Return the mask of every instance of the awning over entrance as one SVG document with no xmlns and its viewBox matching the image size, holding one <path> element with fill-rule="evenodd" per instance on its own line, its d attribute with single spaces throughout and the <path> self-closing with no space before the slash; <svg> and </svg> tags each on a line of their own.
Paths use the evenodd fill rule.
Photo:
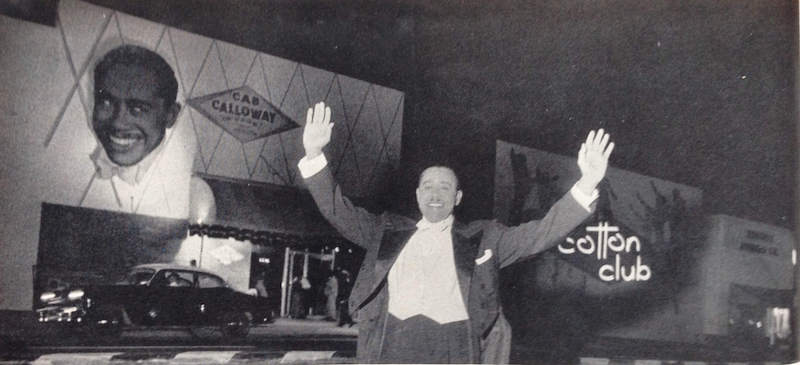
<svg viewBox="0 0 800 365">
<path fill-rule="evenodd" d="M 206 224 L 215 224 L 259 231 L 267 231 L 293 234 L 303 236 L 340 236 L 335 230 L 325 219 L 318 210 L 309 192 L 298 188 L 264 183 L 258 183 L 206 175 L 197 174 L 208 183 L 214 193 L 216 204 L 216 219 L 212 222 L 202 222 Z"/>
</svg>

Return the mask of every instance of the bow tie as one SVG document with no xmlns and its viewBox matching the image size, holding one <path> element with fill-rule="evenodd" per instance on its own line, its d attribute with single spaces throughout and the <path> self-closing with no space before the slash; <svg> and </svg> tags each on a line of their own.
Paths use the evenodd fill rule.
<svg viewBox="0 0 800 365">
<path fill-rule="evenodd" d="M 453 220 L 453 216 L 451 215 L 445 219 L 434 223 L 429 221 L 423 217 L 416 225 L 419 230 L 426 230 L 431 229 L 435 231 L 444 231 L 452 225 Z"/>
<path fill-rule="evenodd" d="M 102 147 L 98 146 L 98 147 L 90 156 L 90 157 L 94 163 L 98 177 L 102 179 L 109 179 L 116 175 L 122 180 L 129 184 L 133 185 L 139 183 L 141 179 L 139 175 L 139 164 L 129 167 L 125 167 L 117 165 L 110 160 Z"/>
</svg>

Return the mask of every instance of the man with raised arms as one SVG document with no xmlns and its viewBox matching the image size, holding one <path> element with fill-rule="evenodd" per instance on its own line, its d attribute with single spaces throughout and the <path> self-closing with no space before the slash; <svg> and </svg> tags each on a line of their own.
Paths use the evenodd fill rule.
<svg viewBox="0 0 800 365">
<path fill-rule="evenodd" d="M 598 193 L 596 187 L 604 177 L 614 144 L 603 130 L 591 131 L 580 149 L 577 159 L 581 177 L 567 194 L 554 204 L 542 219 L 508 227 L 495 221 L 477 221 L 466 224 L 455 219 L 452 212 L 464 197 L 454 170 L 444 166 L 432 166 L 422 171 L 415 197 L 422 217 L 419 221 L 390 213 L 376 215 L 353 205 L 333 178 L 322 149 L 331 141 L 330 108 L 319 102 L 308 111 L 303 137 L 305 155 L 298 165 L 306 184 L 323 215 L 344 237 L 367 250 L 348 303 L 359 321 L 358 360 L 363 362 L 416 363 L 474 363 L 482 361 L 488 336 L 501 312 L 498 289 L 499 272 L 501 268 L 541 252 L 557 244 L 592 213 Z"/>
</svg>

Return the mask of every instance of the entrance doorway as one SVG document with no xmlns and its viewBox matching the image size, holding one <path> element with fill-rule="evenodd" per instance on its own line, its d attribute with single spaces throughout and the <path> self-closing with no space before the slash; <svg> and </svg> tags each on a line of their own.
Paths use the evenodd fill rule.
<svg viewBox="0 0 800 365">
<path fill-rule="evenodd" d="M 286 247 L 284 255 L 284 263 L 281 288 L 282 288 L 281 303 L 281 317 L 287 317 L 304 318 L 309 315 L 320 312 L 315 309 L 316 299 L 321 292 L 328 274 L 335 269 L 336 253 L 332 252 L 328 254 L 322 253 L 314 253 L 307 250 L 296 250 Z"/>
</svg>

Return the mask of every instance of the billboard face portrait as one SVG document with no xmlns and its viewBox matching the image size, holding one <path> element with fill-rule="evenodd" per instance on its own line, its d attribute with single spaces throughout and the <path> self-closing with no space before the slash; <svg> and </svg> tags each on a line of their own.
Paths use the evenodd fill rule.
<svg viewBox="0 0 800 365">
<path fill-rule="evenodd" d="M 92 117 L 92 128 L 110 160 L 120 166 L 133 166 L 141 161 L 160 145 L 164 138 L 167 129 L 173 126 L 181 106 L 174 101 L 177 91 L 177 82 L 170 66 L 158 54 L 143 47 L 126 45 L 114 49 L 105 55 L 95 67 L 95 101 Z"/>
<path fill-rule="evenodd" d="M 175 60 L 158 48 L 122 38 L 111 38 L 97 45 L 101 49 L 88 68 L 87 94 L 92 96 L 86 104 L 87 130 L 94 138 L 90 156 L 93 175 L 76 205 L 98 209 L 173 218 L 193 218 L 198 215 L 191 210 L 198 200 L 204 205 L 213 205 L 214 197 L 201 179 L 192 177 L 193 162 L 197 148 L 196 138 L 191 130 L 192 124 L 182 111 L 178 96 L 179 90 Z M 75 205 L 74 201 L 66 200 L 66 205 Z"/>
</svg>

